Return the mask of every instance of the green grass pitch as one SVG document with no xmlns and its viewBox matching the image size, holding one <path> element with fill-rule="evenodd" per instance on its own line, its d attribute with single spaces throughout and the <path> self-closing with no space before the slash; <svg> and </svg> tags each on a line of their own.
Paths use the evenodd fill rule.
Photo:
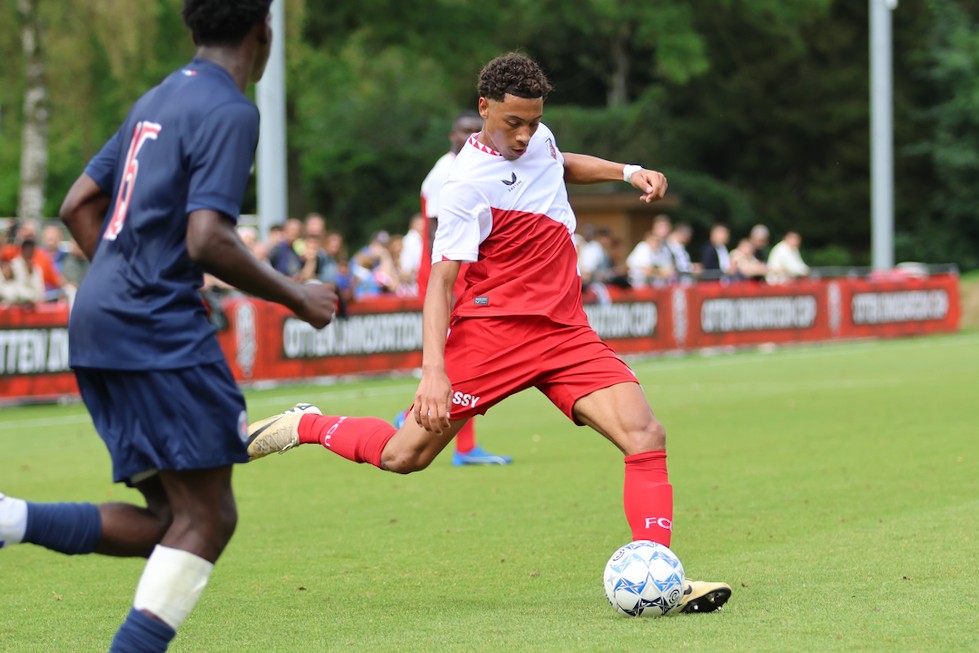
<svg viewBox="0 0 979 653">
<path fill-rule="evenodd" d="M 610 553 L 630 539 L 621 508 L 622 459 L 612 446 L 587 429 L 574 427 L 534 390 L 512 398 L 478 422 L 479 438 L 488 449 L 514 455 L 516 464 L 505 468 L 453 468 L 446 452 L 426 472 L 402 477 L 346 462 L 319 448 L 307 447 L 236 470 L 240 526 L 202 599 L 170 648 L 174 652 L 509 651 L 979 651 L 979 333 L 952 336 L 842 344 L 633 362 L 655 410 L 667 428 L 676 505 L 673 547 L 692 578 L 727 580 L 736 593 L 721 613 L 651 620 L 619 618 L 604 601 L 600 575 Z M 0 550 L 0 652 L 104 651 L 130 604 L 143 562 L 90 556 L 66 557 L 27 545 Z M 36 500 L 129 500 L 134 494 L 109 482 L 109 461 L 81 405 L 0 408 L 0 491 Z M 252 418 L 276 412 L 298 400 L 314 401 L 328 411 L 390 418 L 413 394 L 414 380 L 402 378 L 248 392 Z"/>
</svg>

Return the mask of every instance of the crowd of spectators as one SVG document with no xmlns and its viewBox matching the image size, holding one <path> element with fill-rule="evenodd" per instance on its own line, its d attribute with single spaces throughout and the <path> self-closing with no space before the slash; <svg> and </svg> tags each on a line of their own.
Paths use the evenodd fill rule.
<svg viewBox="0 0 979 653">
<path fill-rule="evenodd" d="M 52 223 L 45 225 L 38 234 L 38 225 L 32 221 L 8 221 L 0 231 L 0 304 L 29 306 L 66 299 L 70 301 L 89 267 L 88 261 L 76 243 L 68 238 L 60 225 Z"/>
<path fill-rule="evenodd" d="M 807 276 L 809 271 L 800 254 L 801 235 L 791 231 L 769 251 L 769 230 L 758 224 L 730 250 L 730 229 L 722 224 L 714 224 L 696 258 L 689 253 L 694 230 L 684 222 L 673 223 L 667 215 L 657 215 L 645 237 L 627 252 L 625 244 L 608 229 L 584 223 L 575 237 L 583 284 L 601 293 L 606 286 L 642 288 L 703 280 L 729 282 L 744 280 L 772 284 L 786 283 Z M 264 240 L 255 227 L 243 224 L 237 228 L 243 242 L 255 256 L 296 281 L 333 283 L 346 303 L 384 295 L 409 297 L 418 295 L 416 278 L 423 254 L 424 218 L 419 214 L 411 217 L 403 234 L 377 230 L 364 245 L 352 249 L 341 232 L 329 229 L 325 217 L 313 212 L 303 219 L 291 218 L 271 228 Z M 59 223 L 51 222 L 41 227 L 32 221 L 10 222 L 0 233 L 0 305 L 29 305 L 62 300 L 70 302 L 89 265 L 80 249 Z M 204 296 L 212 301 L 235 291 L 215 277 L 205 275 Z"/>
<path fill-rule="evenodd" d="M 801 236 L 796 232 L 787 232 L 782 240 L 768 251 L 770 231 L 763 225 L 756 225 L 730 250 L 731 231 L 725 224 L 717 223 L 711 226 L 707 240 L 699 250 L 699 257 L 695 261 L 689 250 L 694 231 L 690 225 L 682 222 L 674 224 L 667 215 L 659 215 L 653 218 L 651 227 L 643 239 L 624 256 L 622 243 L 607 229 L 584 223 L 577 237 L 580 268 L 584 285 L 594 287 L 604 285 L 638 288 L 692 283 L 696 281 L 717 281 L 725 283 L 744 281 L 772 284 L 783 284 L 809 276 L 809 269 L 800 255 Z"/>
</svg>

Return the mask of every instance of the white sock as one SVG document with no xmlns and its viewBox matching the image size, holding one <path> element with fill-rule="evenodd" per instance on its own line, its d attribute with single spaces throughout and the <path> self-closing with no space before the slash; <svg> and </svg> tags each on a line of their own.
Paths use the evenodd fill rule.
<svg viewBox="0 0 979 653">
<path fill-rule="evenodd" d="M 186 618 L 202 594 L 214 565 L 200 557 L 185 551 L 168 547 L 157 545 L 148 560 L 137 588 L 133 606 L 137 610 L 150 612 L 176 631 Z"/>
<path fill-rule="evenodd" d="M 0 548 L 14 544 L 22 543 L 27 524 L 27 501 L 5 496 L 0 493 Z"/>
</svg>

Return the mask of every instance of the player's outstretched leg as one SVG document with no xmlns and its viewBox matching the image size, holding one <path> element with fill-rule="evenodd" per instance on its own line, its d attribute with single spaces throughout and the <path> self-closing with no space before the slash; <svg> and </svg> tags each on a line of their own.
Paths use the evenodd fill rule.
<svg viewBox="0 0 979 653">
<path fill-rule="evenodd" d="M 317 444 L 350 461 L 370 464 L 386 471 L 405 474 L 425 469 L 452 439 L 466 421 L 453 421 L 447 430 L 439 434 L 425 430 L 415 419 L 409 419 L 397 429 L 388 422 L 380 418 L 325 415 L 309 404 L 298 404 L 289 410 L 251 424 L 248 429 L 247 449 L 251 460 L 273 453 L 283 452 L 303 444 Z"/>
<path fill-rule="evenodd" d="M 170 521 L 169 508 L 161 494 L 158 478 L 150 478 L 136 485 L 146 499 L 148 508 L 122 503 L 108 503 L 96 505 L 89 503 L 36 503 L 0 494 L 0 548 L 21 543 L 30 543 L 58 552 L 70 555 L 94 553 L 120 557 L 147 557 L 162 536 Z"/>
<path fill-rule="evenodd" d="M 452 458 L 452 465 L 456 466 L 479 465 L 507 465 L 513 462 L 513 457 L 493 454 L 476 444 L 474 422 L 476 418 L 471 418 L 456 436 L 455 445 Z M 399 430 L 405 423 L 408 411 L 402 411 L 397 414 L 391 424 Z"/>
</svg>

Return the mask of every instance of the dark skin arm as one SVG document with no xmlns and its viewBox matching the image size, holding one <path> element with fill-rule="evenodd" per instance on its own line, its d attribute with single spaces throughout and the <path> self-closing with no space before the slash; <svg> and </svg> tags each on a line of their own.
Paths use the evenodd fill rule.
<svg viewBox="0 0 979 653">
<path fill-rule="evenodd" d="M 316 328 L 322 328 L 332 320 L 337 304 L 336 290 L 329 284 L 297 284 L 256 259 L 237 235 L 232 221 L 221 213 L 209 210 L 197 210 L 189 215 L 186 243 L 190 259 L 208 272 L 243 291 L 266 300 L 282 304 Z"/>
<path fill-rule="evenodd" d="M 110 196 L 99 188 L 92 178 L 83 173 L 73 184 L 63 202 L 59 212 L 60 217 L 87 258 L 92 261 L 99 241 L 105 215 L 111 200 Z"/>
<path fill-rule="evenodd" d="M 285 305 L 299 317 L 317 328 L 322 328 L 330 322 L 336 309 L 337 296 L 333 286 L 296 284 L 255 259 L 238 236 L 230 219 L 215 211 L 203 210 L 190 213 L 186 241 L 189 257 L 207 272 L 250 294 Z M 66 196 L 59 213 L 66 226 L 89 260 L 93 258 L 99 241 L 104 220 L 111 198 L 99 188 L 92 178 L 83 173 L 74 183 Z"/>
</svg>

